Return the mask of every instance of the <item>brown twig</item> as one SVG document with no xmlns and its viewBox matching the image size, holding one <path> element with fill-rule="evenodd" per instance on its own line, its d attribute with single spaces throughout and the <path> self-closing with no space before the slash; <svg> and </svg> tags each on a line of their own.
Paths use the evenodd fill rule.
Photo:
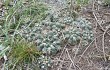
<svg viewBox="0 0 110 70">
<path fill-rule="evenodd" d="M 61 56 L 64 54 L 65 50 L 65 49 L 67 46 L 66 44 L 62 51 L 60 56 L 59 56 L 58 60 L 60 60 Z M 55 64 L 58 65 L 58 62 Z"/>
<path fill-rule="evenodd" d="M 95 1 L 95 0 L 93 2 L 92 11 L 93 9 L 93 15 L 95 18 L 97 22 L 95 25 L 95 34 L 98 26 L 98 21 L 94 11 L 95 9 L 94 10 L 95 5 L 94 7 Z M 98 49 L 96 50 L 102 51 L 98 48 L 97 43 L 97 37 L 95 40 L 95 47 Z"/>
<path fill-rule="evenodd" d="M 105 32 L 105 30 L 100 24 L 98 21 L 97 17 L 96 16 L 95 12 L 93 12 L 93 14 L 97 23 L 96 27 L 97 26 L 99 25 L 101 29 L 101 30 Z M 108 32 L 107 33 L 110 37 L 110 34 Z"/>
<path fill-rule="evenodd" d="M 84 51 L 78 61 L 79 62 L 80 61 L 82 57 L 85 53 L 95 40 L 97 38 L 103 35 L 100 35 L 94 39 L 88 46 Z"/>
<path fill-rule="evenodd" d="M 91 45 L 95 40 L 94 39 L 84 51 L 78 61 L 78 63 L 81 59 L 81 58 L 85 53 Z"/>
<path fill-rule="evenodd" d="M 76 70 L 76 68 L 75 64 L 70 55 L 68 51 L 68 49 L 66 49 L 67 54 L 74 67 L 75 69 Z"/>
<path fill-rule="evenodd" d="M 81 70 L 80 67 L 75 64 L 70 55 L 68 51 L 68 49 L 66 49 L 67 54 L 71 62 L 75 69 L 76 70 L 77 70 L 76 67 L 80 69 L 78 70 Z M 71 65 L 71 64 L 70 63 L 70 65 Z"/>
<path fill-rule="evenodd" d="M 105 38 L 105 35 L 110 27 L 110 24 L 109 26 L 105 31 L 103 34 L 102 40 L 103 52 L 105 62 L 106 60 L 105 47 L 104 49 L 105 45 L 104 47 L 105 43 L 104 44 L 105 40 L 104 42 Z"/>
<path fill-rule="evenodd" d="M 96 16 L 95 12 L 93 12 L 93 14 L 97 23 L 96 22 L 95 32 L 98 26 L 98 24 L 103 32 L 104 30 L 102 41 L 103 51 L 104 59 L 106 62 L 106 55 L 104 47 L 104 39 L 106 32 L 110 37 L 110 35 L 107 31 L 108 29 L 105 30 L 98 21 L 97 17 Z M 97 48 L 96 38 L 95 40 L 95 45 Z"/>
</svg>

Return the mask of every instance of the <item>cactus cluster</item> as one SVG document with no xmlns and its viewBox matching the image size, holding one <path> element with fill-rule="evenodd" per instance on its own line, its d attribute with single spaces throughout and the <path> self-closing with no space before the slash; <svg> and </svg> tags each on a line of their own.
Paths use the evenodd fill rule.
<svg viewBox="0 0 110 70">
<path fill-rule="evenodd" d="M 34 27 L 30 27 L 26 28 L 24 27 L 21 32 L 23 32 L 22 35 L 23 37 L 29 41 L 35 41 L 37 43 L 38 49 L 44 53 L 49 54 L 54 54 L 59 50 L 60 50 L 62 42 L 62 40 L 66 40 L 66 42 L 72 45 L 74 45 L 78 44 L 80 40 L 84 40 L 81 42 L 85 42 L 82 44 L 86 45 L 90 42 L 92 41 L 93 37 L 93 35 L 91 23 L 86 20 L 87 19 L 82 18 L 78 18 L 74 21 L 71 17 L 67 17 L 66 19 L 64 16 L 63 20 L 64 20 L 63 22 L 57 21 L 58 22 L 53 22 L 45 20 L 40 23 L 35 25 Z"/>
<path fill-rule="evenodd" d="M 69 44 L 74 45 L 78 44 L 81 38 L 81 33 L 79 29 L 75 28 L 72 28 L 68 29 L 68 30 L 63 32 L 65 38 L 64 38 Z"/>
<path fill-rule="evenodd" d="M 89 41 L 90 43 L 93 39 L 93 35 L 91 23 L 84 18 L 78 18 L 74 21 L 73 19 L 73 22 L 71 18 L 67 19 L 64 21 L 64 23 L 65 25 L 65 21 L 69 21 L 70 22 L 66 22 L 66 25 L 70 24 L 68 25 L 71 25 L 64 29 L 66 30 L 63 30 L 63 33 L 65 38 L 69 44 L 74 45 L 78 44 L 80 40 L 82 40 L 82 44 L 85 46 L 89 44 Z"/>
<path fill-rule="evenodd" d="M 49 68 L 47 67 L 50 67 L 52 63 L 51 60 L 51 58 L 46 56 L 44 56 L 42 55 L 38 60 L 39 68 L 43 69 L 44 69 L 44 70 Z"/>
<path fill-rule="evenodd" d="M 85 47 L 87 45 L 93 40 L 94 36 L 93 38 L 93 33 L 91 23 L 84 18 L 79 18 L 77 19 L 79 27 L 82 29 L 82 41 L 83 39 L 82 43 Z"/>
<path fill-rule="evenodd" d="M 49 54 L 55 54 L 57 51 L 61 49 L 61 41 L 58 37 L 58 36 L 57 32 L 53 31 L 49 32 L 44 36 L 46 37 L 39 36 L 41 35 L 37 36 L 40 38 L 37 38 L 36 43 L 37 41 L 38 49 L 44 53 Z"/>
<path fill-rule="evenodd" d="M 73 22 L 73 18 L 71 17 L 64 17 L 63 21 L 64 20 L 63 22 L 66 24 L 71 24 Z"/>
<path fill-rule="evenodd" d="M 42 22 L 41 24 L 37 25 L 33 28 L 29 28 L 23 29 L 23 31 L 22 36 L 29 41 L 35 41 L 36 42 L 38 47 L 37 48 L 45 54 L 54 54 L 59 50 L 61 49 L 61 40 L 59 39 L 60 37 L 60 32 L 59 31 L 65 26 L 63 24 L 57 23 L 45 22 L 47 23 Z"/>
<path fill-rule="evenodd" d="M 110 0 L 103 0 L 104 7 L 105 6 L 106 6 L 110 7 Z"/>
</svg>

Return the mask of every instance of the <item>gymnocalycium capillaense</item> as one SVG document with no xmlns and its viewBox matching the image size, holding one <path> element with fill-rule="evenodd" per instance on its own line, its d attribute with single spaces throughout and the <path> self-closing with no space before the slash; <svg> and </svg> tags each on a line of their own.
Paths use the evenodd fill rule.
<svg viewBox="0 0 110 70">
<path fill-rule="evenodd" d="M 52 22 L 45 20 L 38 24 L 32 28 L 33 27 L 26 28 L 28 29 L 23 29 L 23 31 L 22 36 L 28 40 L 29 41 L 33 41 L 33 40 L 37 43 L 38 49 L 44 53 L 45 54 L 54 54 L 58 52 L 60 50 L 64 40 L 71 45 L 75 45 L 78 44 L 81 39 L 84 41 L 82 41 L 84 46 L 85 46 L 93 40 L 93 36 L 91 23 L 84 18 L 77 18 L 74 22 L 71 17 L 66 17 L 66 20 L 64 17 L 64 22 L 62 22 L 62 23 L 58 21 L 56 22 Z"/>
</svg>

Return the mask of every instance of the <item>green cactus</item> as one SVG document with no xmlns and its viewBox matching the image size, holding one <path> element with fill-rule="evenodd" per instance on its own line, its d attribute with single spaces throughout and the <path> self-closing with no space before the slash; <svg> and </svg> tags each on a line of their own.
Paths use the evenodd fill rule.
<svg viewBox="0 0 110 70">
<path fill-rule="evenodd" d="M 39 50 L 44 52 L 45 53 L 51 54 L 55 54 L 57 51 L 61 49 L 61 41 L 64 40 L 66 40 L 69 44 L 74 45 L 78 44 L 81 38 L 84 40 L 88 41 L 86 42 L 91 42 L 93 39 L 93 35 L 91 23 L 84 18 L 77 18 L 74 22 L 71 17 L 67 17 L 66 20 L 63 22 L 62 23 L 57 21 L 58 22 L 52 22 L 45 20 L 42 22 L 40 23 L 42 24 L 36 25 L 36 26 L 31 29 L 33 30 L 24 31 L 30 33 L 27 35 L 23 35 L 28 37 L 26 38 L 31 41 L 33 40 L 36 41 L 38 46 Z M 70 27 L 67 29 L 65 29 L 67 25 L 68 26 Z M 62 33 L 63 31 L 64 39 L 62 37 Z M 47 32 L 42 32 L 45 30 Z M 66 21 L 67 19 L 67 22 L 64 22 Z M 49 45 L 48 46 L 48 47 L 45 46 Z M 46 45 L 43 44 L 45 43 Z M 69 26 L 68 24 L 69 22 Z M 65 17 L 64 18 L 65 20 Z M 51 28 L 48 28 L 49 27 Z M 34 39 L 31 39 L 32 38 Z"/>
<path fill-rule="evenodd" d="M 110 6 L 110 0 L 104 0 L 103 2 L 105 6 Z"/>
<path fill-rule="evenodd" d="M 42 55 L 38 60 L 39 67 L 44 70 L 48 69 L 48 67 L 50 67 L 52 63 L 51 60 L 51 58 L 46 56 L 44 56 Z"/>
</svg>

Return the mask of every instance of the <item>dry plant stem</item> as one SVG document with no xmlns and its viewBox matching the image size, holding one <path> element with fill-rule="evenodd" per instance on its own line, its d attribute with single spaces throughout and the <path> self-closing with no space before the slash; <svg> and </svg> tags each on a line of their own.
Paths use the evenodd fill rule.
<svg viewBox="0 0 110 70">
<path fill-rule="evenodd" d="M 73 2 L 72 4 L 73 1 L 71 0 L 70 8 L 70 12 L 72 16 L 73 8 L 72 10 L 73 6 Z"/>
<path fill-rule="evenodd" d="M 92 9 L 93 13 L 92 13 L 94 16 L 96 20 L 97 20 L 97 19 L 94 12 L 95 11 L 94 6 L 95 8 L 94 3 L 95 5 L 95 0 L 93 0 L 93 4 Z M 94 25 L 96 25 L 95 30 L 96 32 L 97 27 L 97 23 Z"/>
<path fill-rule="evenodd" d="M 59 61 L 62 56 L 64 52 L 67 45 L 66 44 L 62 51 L 60 56 L 59 57 L 58 59 Z M 55 64 L 58 65 L 58 62 Z"/>
<path fill-rule="evenodd" d="M 99 22 L 98 22 L 97 18 L 94 12 L 93 12 L 93 14 L 97 22 L 97 24 L 99 24 L 100 27 L 101 27 L 102 30 L 105 32 L 103 33 L 103 38 L 102 37 L 103 55 L 104 55 L 104 59 L 105 61 L 108 61 L 106 60 L 106 53 L 105 53 L 105 49 L 104 49 L 104 37 L 106 33 L 109 35 L 110 35 L 109 33 L 107 33 L 107 31 L 109 28 L 105 30 L 103 29 L 103 27 L 99 24 Z M 97 41 L 95 40 L 95 42 Z M 97 25 L 96 25 L 97 26 Z M 96 28 L 97 28 L 97 27 Z"/>
<path fill-rule="evenodd" d="M 94 64 L 92 60 L 91 63 L 96 69 L 97 67 L 97 70 L 99 70 L 99 69 L 95 63 Z"/>
<path fill-rule="evenodd" d="M 98 25 L 102 28 L 100 29 L 105 32 L 105 30 L 100 24 L 98 21 L 98 20 L 94 12 L 93 13 L 93 14 L 97 23 L 97 27 Z M 108 32 L 107 33 L 110 37 L 110 34 Z"/>
<path fill-rule="evenodd" d="M 71 70 L 72 62 L 68 68 L 68 70 Z M 82 70 L 80 67 L 76 65 L 79 69 L 80 70 Z"/>
<path fill-rule="evenodd" d="M 105 53 L 105 45 L 104 47 L 105 43 L 104 42 L 105 38 L 104 40 L 105 36 L 105 33 L 107 32 L 104 32 L 103 35 L 102 40 L 103 52 L 104 60 L 107 61 Z"/>
<path fill-rule="evenodd" d="M 78 70 L 82 70 L 81 69 L 78 65 L 75 64 L 70 55 L 68 51 L 68 49 L 66 49 L 66 51 L 70 60 L 72 63 L 69 65 L 73 65 L 75 68 L 75 70 L 77 70 L 76 67 L 80 69 Z"/>
<path fill-rule="evenodd" d="M 106 30 L 99 24 L 98 24 L 101 28 L 101 30 L 105 32 Z M 109 36 L 110 36 L 110 33 L 106 32 Z"/>
<path fill-rule="evenodd" d="M 102 52 L 100 48 L 98 48 L 97 43 L 97 39 L 95 39 L 95 43 L 94 43 L 97 50 L 98 51 Z"/>
<path fill-rule="evenodd" d="M 94 39 L 88 46 L 81 55 L 81 56 L 78 61 L 79 62 L 85 53 L 91 45 L 95 40 L 97 38 L 103 35 L 100 35 Z"/>
<path fill-rule="evenodd" d="M 96 26 L 95 31 L 97 29 L 98 25 L 100 26 L 103 31 L 105 31 L 103 27 L 99 24 L 98 19 L 96 16 L 94 6 L 95 8 L 94 3 L 95 5 L 95 1 L 93 1 L 93 7 L 92 8 L 93 12 L 93 16 L 94 16 L 97 23 L 96 22 Z M 108 35 L 110 35 L 109 32 Z"/>
<path fill-rule="evenodd" d="M 64 56 L 60 65 L 60 67 L 58 67 L 58 70 L 61 70 L 62 66 L 64 62 L 65 57 Z M 64 54 L 64 53 L 63 52 L 63 54 Z"/>
<path fill-rule="evenodd" d="M 78 61 L 78 63 L 81 59 L 82 56 L 83 58 L 83 56 L 88 49 L 95 40 L 94 39 L 84 51 Z"/>
<path fill-rule="evenodd" d="M 97 22 L 95 25 L 95 34 L 98 26 L 98 20 L 95 14 L 95 10 L 94 7 L 95 9 L 95 4 L 96 0 L 93 0 L 93 4 L 92 8 L 93 12 L 93 17 L 94 15 L 95 19 Z M 97 37 L 95 40 L 95 47 L 98 49 L 96 50 L 102 51 L 98 48 L 97 43 Z"/>
<path fill-rule="evenodd" d="M 67 54 L 74 67 L 75 69 L 76 70 L 76 68 L 75 64 L 70 55 L 68 51 L 68 49 L 66 49 Z"/>
<path fill-rule="evenodd" d="M 94 9 L 95 5 L 94 7 L 95 1 L 96 0 L 93 0 L 93 7 L 92 5 L 93 14 L 97 22 L 97 19 L 94 12 Z M 98 49 L 96 50 L 102 51 L 98 48 L 97 43 L 97 39 L 95 39 L 95 47 Z M 95 34 L 98 26 L 98 23 L 96 23 L 95 26 Z"/>
<path fill-rule="evenodd" d="M 78 46 L 78 49 L 77 49 L 73 58 L 75 61 L 76 56 L 78 52 L 78 50 L 81 45 L 82 41 L 81 40 Z"/>
<path fill-rule="evenodd" d="M 105 33 L 106 35 L 107 31 L 110 27 L 110 24 L 109 26 L 105 31 L 103 34 L 102 42 L 103 50 L 104 60 L 107 61 L 105 51 L 105 46 L 103 45 L 105 45 L 104 41 L 105 43 L 104 39 L 105 41 Z"/>
<path fill-rule="evenodd" d="M 96 22 L 97 21 L 96 25 L 95 30 L 96 31 L 98 24 L 104 32 L 103 35 L 102 41 L 103 51 L 104 59 L 106 62 L 106 55 L 104 47 L 104 36 L 106 32 L 107 32 L 108 35 L 110 35 L 108 32 L 106 31 L 108 30 L 104 30 L 104 28 L 100 25 L 96 16 L 94 12 L 93 13 L 93 14 L 95 18 Z M 97 46 L 96 39 L 95 40 L 95 44 L 96 48 L 100 50 Z"/>
<path fill-rule="evenodd" d="M 86 61 L 87 59 L 88 65 L 91 65 L 90 61 L 87 57 Z"/>
<path fill-rule="evenodd" d="M 71 63 L 68 68 L 68 70 L 71 70 L 72 63 Z"/>
</svg>

